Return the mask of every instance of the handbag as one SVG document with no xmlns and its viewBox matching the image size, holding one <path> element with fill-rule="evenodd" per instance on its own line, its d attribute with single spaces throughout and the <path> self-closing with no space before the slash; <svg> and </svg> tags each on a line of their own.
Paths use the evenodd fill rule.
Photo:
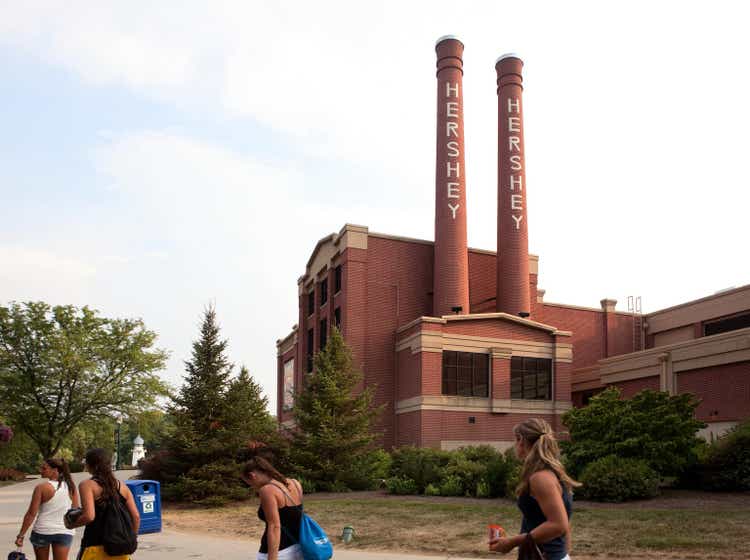
<svg viewBox="0 0 750 560">
<path fill-rule="evenodd" d="M 546 560 L 546 557 L 534 540 L 530 533 L 526 533 L 526 536 L 524 540 L 518 548 L 518 560 Z"/>
<path fill-rule="evenodd" d="M 73 529 L 75 523 L 82 514 L 83 512 L 82 507 L 74 508 L 72 507 L 66 511 L 63 518 L 64 526 L 68 529 Z"/>
<path fill-rule="evenodd" d="M 7 559 L 8 560 L 27 560 L 27 556 L 23 553 L 21 548 L 20 547 L 15 551 L 13 551 L 8 554 Z"/>
</svg>

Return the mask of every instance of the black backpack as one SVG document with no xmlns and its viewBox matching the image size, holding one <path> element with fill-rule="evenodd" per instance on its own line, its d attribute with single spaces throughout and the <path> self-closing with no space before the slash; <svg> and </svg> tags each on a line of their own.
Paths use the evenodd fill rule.
<svg viewBox="0 0 750 560">
<path fill-rule="evenodd" d="M 104 519 L 103 528 L 103 538 L 102 543 L 108 556 L 113 556 L 128 555 L 134 553 L 137 548 L 137 536 L 133 530 L 132 525 L 132 519 L 129 512 L 123 503 L 122 497 L 119 492 L 119 484 L 117 494 L 109 499 L 105 507 L 103 514 Z"/>
</svg>

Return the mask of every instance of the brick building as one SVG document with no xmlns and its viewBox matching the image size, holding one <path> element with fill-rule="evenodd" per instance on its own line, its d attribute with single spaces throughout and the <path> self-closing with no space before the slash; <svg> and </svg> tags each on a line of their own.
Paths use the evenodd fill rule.
<svg viewBox="0 0 750 560">
<path fill-rule="evenodd" d="M 462 43 L 451 36 L 437 42 L 437 125 L 435 242 L 370 232 L 366 226 L 347 225 L 317 243 L 298 282 L 299 317 L 290 334 L 278 341 L 278 419 L 285 423 L 294 422 L 290 410 L 295 392 L 312 370 L 312 355 L 324 346 L 332 324 L 339 327 L 363 373 L 365 385 L 375 387 L 375 402 L 386 406 L 379 425 L 385 447 L 410 444 L 451 449 L 467 444 L 488 443 L 503 449 L 512 444 L 512 427 L 527 416 L 545 417 L 555 429 L 562 429 L 560 416 L 572 406 L 583 406 L 592 395 L 609 385 L 621 386 L 626 397 L 646 387 L 673 393 L 691 391 L 703 400 L 696 414 L 710 425 L 705 432 L 717 434 L 750 414 L 750 285 L 643 316 L 615 311 L 616 300 L 602 299 L 599 309 L 544 302 L 544 291 L 538 288 L 538 257 L 528 254 L 523 126 L 521 60 L 513 54 L 498 58 L 498 252 L 467 248 L 463 130 Z"/>
</svg>

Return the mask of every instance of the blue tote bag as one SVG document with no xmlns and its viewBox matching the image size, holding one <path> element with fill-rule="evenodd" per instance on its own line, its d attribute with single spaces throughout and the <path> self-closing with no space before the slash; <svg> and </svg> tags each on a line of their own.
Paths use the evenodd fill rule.
<svg viewBox="0 0 750 560">
<path fill-rule="evenodd" d="M 333 548 L 332 544 L 324 531 L 315 520 L 308 515 L 303 510 L 300 524 L 299 539 L 296 543 L 300 546 L 304 560 L 329 560 L 333 555 Z M 282 528 L 292 541 L 296 539 L 283 527 Z"/>
</svg>

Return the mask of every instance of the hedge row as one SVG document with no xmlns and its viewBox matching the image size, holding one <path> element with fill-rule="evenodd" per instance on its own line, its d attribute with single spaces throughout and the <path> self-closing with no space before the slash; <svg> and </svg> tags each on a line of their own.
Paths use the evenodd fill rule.
<svg viewBox="0 0 750 560">
<path fill-rule="evenodd" d="M 428 448 L 403 447 L 393 451 L 390 472 L 390 476 L 386 481 L 386 486 L 389 492 L 395 494 L 417 494 L 451 496 L 467 496 L 493 498 L 511 494 L 517 482 L 520 464 L 511 451 L 502 453 L 490 446 L 465 447 L 455 451 L 446 451 Z"/>
</svg>

